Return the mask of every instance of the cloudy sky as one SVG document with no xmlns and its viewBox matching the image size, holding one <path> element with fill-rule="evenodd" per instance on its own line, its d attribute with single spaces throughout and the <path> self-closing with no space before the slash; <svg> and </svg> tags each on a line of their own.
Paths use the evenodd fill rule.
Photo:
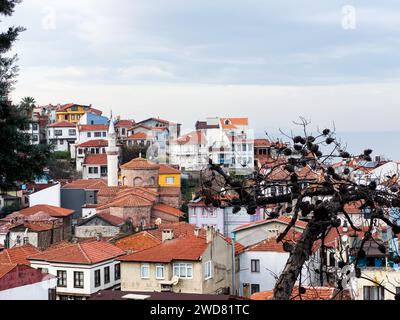
<svg viewBox="0 0 400 320">
<path fill-rule="evenodd" d="M 310 118 L 315 126 L 335 125 L 339 132 L 353 149 L 371 145 L 378 152 L 400 159 L 399 96 L 400 3 L 396 0 L 316 1 L 312 0 L 147 0 L 25 0 L 17 9 L 13 17 L 5 20 L 4 24 L 20 24 L 27 28 L 14 50 L 19 54 L 20 76 L 14 95 L 15 101 L 26 95 L 35 97 L 40 104 L 73 102 L 97 106 L 109 114 L 111 108 L 115 114 L 139 120 L 153 115 L 178 121 L 187 129 L 193 128 L 195 120 L 211 116 L 247 116 L 258 135 L 265 130 L 276 132 L 277 128 L 290 128 L 299 115 Z"/>
</svg>

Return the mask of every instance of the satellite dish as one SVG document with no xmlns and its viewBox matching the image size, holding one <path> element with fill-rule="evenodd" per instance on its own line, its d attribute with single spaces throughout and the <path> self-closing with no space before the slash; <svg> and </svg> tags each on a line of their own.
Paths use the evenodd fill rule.
<svg viewBox="0 0 400 320">
<path fill-rule="evenodd" d="M 349 241 L 348 240 L 348 236 L 347 235 L 343 235 L 342 237 L 342 241 L 345 242 Z"/>
</svg>

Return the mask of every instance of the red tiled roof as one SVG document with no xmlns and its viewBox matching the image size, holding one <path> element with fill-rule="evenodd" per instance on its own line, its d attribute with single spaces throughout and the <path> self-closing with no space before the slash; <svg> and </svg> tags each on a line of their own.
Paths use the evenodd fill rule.
<svg viewBox="0 0 400 320">
<path fill-rule="evenodd" d="M 221 118 L 220 120 L 222 128 L 225 129 L 236 129 L 238 125 L 239 126 L 247 126 L 248 124 L 248 118 Z M 226 121 L 229 121 L 229 123 L 226 123 Z"/>
<path fill-rule="evenodd" d="M 102 241 L 94 241 L 90 242 L 87 242 L 71 244 L 56 248 L 50 248 L 41 253 L 29 257 L 29 261 L 41 261 L 65 263 L 76 264 L 95 264 L 104 261 L 114 259 L 123 255 L 124 251 L 110 243 Z"/>
<path fill-rule="evenodd" d="M 75 211 L 70 209 L 62 208 L 57 207 L 49 205 L 35 205 L 35 206 L 18 211 L 21 214 L 25 216 L 35 215 L 39 212 L 44 212 L 48 214 L 52 217 L 60 218 L 65 217 L 72 215 Z"/>
<path fill-rule="evenodd" d="M 267 139 L 255 139 L 254 142 L 254 146 L 257 147 L 271 147 L 271 142 Z"/>
<path fill-rule="evenodd" d="M 331 287 L 303 287 L 306 289 L 306 293 L 301 295 L 301 299 L 299 293 L 299 287 L 294 287 L 291 297 L 291 300 L 331 300 L 334 296 L 335 288 Z M 251 296 L 251 300 L 271 300 L 273 297 L 273 291 L 267 291 L 261 292 L 256 293 Z"/>
<path fill-rule="evenodd" d="M 356 201 L 358 202 L 354 202 L 346 204 L 344 207 L 345 212 L 349 214 L 362 214 L 361 209 L 358 208 L 362 205 L 362 201 Z"/>
<path fill-rule="evenodd" d="M 39 232 L 51 230 L 55 228 L 55 227 L 52 223 L 38 222 L 31 223 L 29 222 L 25 222 L 24 224 L 18 225 L 11 229 L 23 227 L 21 228 L 25 229 L 26 228 L 30 230 L 30 231 Z"/>
<path fill-rule="evenodd" d="M 135 121 L 131 120 L 118 120 L 115 125 L 115 127 L 130 127 L 134 125 L 135 123 Z"/>
<path fill-rule="evenodd" d="M 117 208 L 120 207 L 124 208 L 135 207 L 145 207 L 152 206 L 153 202 L 145 199 L 143 197 L 132 194 L 128 194 L 113 200 L 110 202 L 98 207 L 98 210 L 101 210 L 113 207 Z"/>
<path fill-rule="evenodd" d="M 245 246 L 244 246 L 240 243 L 236 241 L 235 242 L 235 255 L 237 255 L 245 251 Z M 226 236 L 222 236 L 222 237 L 228 244 L 232 245 L 232 239 Z"/>
<path fill-rule="evenodd" d="M 9 264 L 1 263 L 0 266 L 0 279 L 2 278 L 10 272 L 19 265 L 17 264 Z"/>
<path fill-rule="evenodd" d="M 79 180 L 75 180 L 63 186 L 64 189 L 79 189 L 94 190 L 98 190 L 103 187 L 107 186 L 107 182 L 105 180 L 101 179 L 92 179 L 86 180 L 83 179 Z"/>
<path fill-rule="evenodd" d="M 257 221 L 243 225 L 235 229 L 235 231 L 243 230 L 244 229 L 251 228 L 257 226 L 274 222 L 280 222 L 285 224 L 289 224 L 292 218 L 284 216 L 281 216 L 275 219 L 266 219 Z M 297 220 L 295 225 L 296 227 L 304 229 L 307 225 L 307 223 L 303 221 Z"/>
<path fill-rule="evenodd" d="M 0 263 L 13 264 L 23 264 L 30 265 L 30 263 L 27 258 L 40 252 L 37 248 L 32 245 L 28 244 L 23 246 L 6 249 L 1 252 L 0 253 Z"/>
<path fill-rule="evenodd" d="M 159 174 L 181 174 L 181 171 L 171 166 L 164 164 L 160 164 L 159 167 Z"/>
<path fill-rule="evenodd" d="M 84 164 L 87 165 L 107 165 L 107 154 L 87 154 L 85 157 Z"/>
<path fill-rule="evenodd" d="M 102 114 L 102 111 L 94 108 L 89 108 L 88 112 L 89 111 L 91 113 L 93 113 L 99 116 L 103 115 Z"/>
<path fill-rule="evenodd" d="M 162 241 L 146 231 L 142 231 L 142 232 L 124 237 L 119 239 L 115 241 L 115 245 L 121 249 L 125 251 L 131 250 L 134 251 L 139 251 L 151 248 L 160 244 L 161 242 Z"/>
<path fill-rule="evenodd" d="M 166 229 L 170 229 L 173 230 L 174 236 L 176 238 L 188 235 L 194 235 L 195 226 L 186 222 L 176 222 L 174 223 L 164 223 L 160 225 L 158 229 L 152 230 L 148 230 L 148 232 L 160 240 L 162 240 L 162 230 Z M 205 236 L 206 232 L 203 228 L 202 230 L 201 228 L 200 235 Z"/>
<path fill-rule="evenodd" d="M 204 237 L 197 237 L 193 235 L 189 235 L 187 236 L 166 241 L 158 245 L 129 255 L 119 259 L 122 261 L 143 262 L 157 262 L 168 263 L 174 260 L 197 261 L 199 260 L 208 246 Z"/>
<path fill-rule="evenodd" d="M 111 224 L 116 226 L 123 225 L 125 222 L 125 220 L 119 217 L 111 215 L 112 214 L 104 213 L 98 213 L 97 216 L 103 219 Z"/>
<path fill-rule="evenodd" d="M 145 169 L 143 170 L 154 169 L 159 169 L 159 165 L 149 161 L 149 160 L 142 158 L 136 158 L 125 164 L 120 167 L 123 169 L 131 169 L 140 170 Z"/>
<path fill-rule="evenodd" d="M 128 140 L 146 140 L 148 137 L 149 136 L 145 133 L 143 132 L 138 132 L 134 134 L 127 137 Z"/>
<path fill-rule="evenodd" d="M 96 140 L 90 140 L 81 144 L 80 144 L 76 147 L 107 147 L 108 145 L 108 141 L 103 139 L 98 139 Z"/>
<path fill-rule="evenodd" d="M 153 210 L 159 211 L 178 217 L 182 217 L 184 214 L 185 213 L 180 210 L 175 208 L 168 205 L 161 203 L 159 203 L 153 206 Z"/>
<path fill-rule="evenodd" d="M 78 128 L 80 132 L 93 131 L 108 131 L 108 125 L 79 125 Z"/>
<path fill-rule="evenodd" d="M 206 138 L 202 131 L 198 130 L 199 131 L 195 131 L 182 136 L 177 139 L 177 143 L 181 145 L 192 144 L 198 145 L 199 144 L 206 144 Z"/>
<path fill-rule="evenodd" d="M 52 128 L 53 127 L 76 127 L 76 125 L 72 123 L 65 121 L 61 122 L 60 122 L 48 125 L 48 127 Z"/>
</svg>

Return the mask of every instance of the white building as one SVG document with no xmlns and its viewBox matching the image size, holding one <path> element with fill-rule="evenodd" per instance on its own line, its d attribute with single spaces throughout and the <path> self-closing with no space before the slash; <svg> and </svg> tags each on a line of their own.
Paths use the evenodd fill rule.
<svg viewBox="0 0 400 320">
<path fill-rule="evenodd" d="M 82 172 L 85 159 L 86 156 L 90 154 L 94 155 L 105 154 L 106 154 L 106 148 L 108 145 L 108 141 L 104 139 L 100 139 L 96 140 L 92 140 L 76 145 L 72 148 L 76 151 L 71 155 L 73 160 L 74 158 L 76 162 L 76 169 L 78 172 Z"/>
<path fill-rule="evenodd" d="M 52 143 L 55 145 L 55 151 L 70 151 L 71 145 L 74 144 L 77 138 L 77 132 L 76 125 L 68 122 L 58 122 L 60 123 L 55 123 L 48 126 L 47 133 L 47 140 L 49 144 Z"/>
<path fill-rule="evenodd" d="M 84 161 L 82 167 L 82 177 L 84 180 L 93 179 L 107 179 L 108 175 L 107 160 L 107 154 L 87 154 L 84 159 Z"/>
<path fill-rule="evenodd" d="M 107 242 L 101 241 L 93 241 L 91 242 L 86 242 L 69 244 L 65 243 L 55 247 L 29 258 L 32 267 L 38 269 L 46 270 L 51 274 L 57 276 L 57 283 L 56 294 L 58 300 L 80 300 L 88 298 L 92 294 L 98 291 L 118 287 L 120 284 L 120 264 L 116 259 L 126 253 L 117 247 Z"/>
<path fill-rule="evenodd" d="M 49 187 L 30 194 L 29 195 L 29 206 L 32 207 L 36 205 L 50 205 L 56 207 L 60 207 L 61 205 L 61 187 L 60 183 L 57 183 Z"/>
<path fill-rule="evenodd" d="M 78 125 L 78 136 L 77 143 L 80 144 L 91 140 L 106 139 L 107 137 L 108 125 L 104 124 L 101 124 L 97 125 Z"/>
</svg>

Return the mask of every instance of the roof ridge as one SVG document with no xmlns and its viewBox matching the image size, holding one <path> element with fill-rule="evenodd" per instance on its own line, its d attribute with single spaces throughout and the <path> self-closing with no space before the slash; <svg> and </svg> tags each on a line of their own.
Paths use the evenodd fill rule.
<svg viewBox="0 0 400 320">
<path fill-rule="evenodd" d="M 79 250 L 81 250 L 81 252 L 82 252 L 84 256 L 87 260 L 89 263 L 93 263 L 91 259 L 90 259 L 81 245 L 81 243 L 77 243 Z"/>
</svg>

